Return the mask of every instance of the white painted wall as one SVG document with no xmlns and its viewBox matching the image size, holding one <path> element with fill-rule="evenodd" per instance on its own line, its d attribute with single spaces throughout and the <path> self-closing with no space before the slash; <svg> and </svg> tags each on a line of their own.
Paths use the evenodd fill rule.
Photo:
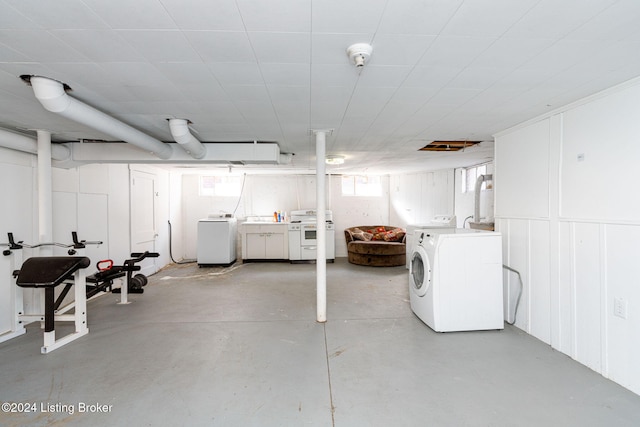
<svg viewBox="0 0 640 427">
<path fill-rule="evenodd" d="M 637 271 L 640 255 L 636 243 L 640 237 L 640 198 L 634 188 L 637 181 L 637 164 L 640 159 L 640 121 L 636 119 L 640 113 L 640 80 L 635 80 L 496 136 L 495 178 L 496 226 L 504 235 L 504 262 L 522 273 L 524 290 L 517 317 L 517 326 L 596 371 L 635 392 L 640 394 L 640 370 L 636 367 L 640 356 L 640 342 L 637 338 L 640 328 L 640 277 Z M 518 287 L 515 274 L 505 273 L 507 313 L 513 312 Z M 621 298 L 627 310 L 625 319 L 614 314 L 614 301 Z"/>
<path fill-rule="evenodd" d="M 3 184 L 0 188 L 0 194 L 3 201 L 3 207 L 0 211 L 0 242 L 8 243 L 7 233 L 12 231 L 16 240 L 32 241 L 33 237 L 36 218 L 34 214 L 34 176 L 33 172 L 34 160 L 33 156 L 0 147 L 0 180 Z M 12 271 L 17 267 L 14 263 L 15 255 L 9 256 L 0 256 L 0 336 L 13 330 L 14 301 L 12 297 L 15 285 L 11 275 Z M 6 246 L 0 248 L 4 250 Z"/>
<path fill-rule="evenodd" d="M 430 222 L 437 215 L 454 215 L 454 173 L 453 169 L 438 171 L 395 175 L 390 177 L 390 211 L 391 225 L 405 227 L 409 224 L 421 224 Z"/>
<path fill-rule="evenodd" d="M 466 169 L 463 168 L 455 169 L 454 175 L 455 177 L 455 213 L 457 221 L 457 228 L 470 228 L 468 224 L 473 218 L 475 207 L 475 191 L 462 192 L 462 175 Z M 494 197 L 493 184 L 488 189 L 486 184 L 482 186 L 480 198 L 480 218 L 494 218 Z M 486 165 L 486 174 L 493 174 L 494 168 L 492 162 Z M 474 182 L 472 188 L 476 188 Z"/>
<path fill-rule="evenodd" d="M 230 197 L 200 196 L 198 188 L 199 184 L 199 175 L 184 174 L 182 180 L 182 239 L 181 244 L 185 252 L 179 258 L 196 259 L 197 225 L 198 220 L 206 217 L 210 214 L 234 213 L 240 223 L 250 216 L 272 216 L 274 211 L 279 210 L 288 214 L 294 210 L 315 208 L 315 175 L 246 175 L 242 198 Z M 341 196 L 341 176 L 327 176 L 327 209 L 332 210 L 335 229 L 336 257 L 347 257 L 346 246 L 343 235 L 344 228 L 360 225 L 388 224 L 389 220 L 389 180 L 387 176 L 382 177 L 383 196 L 377 197 Z M 174 244 L 174 259 L 177 257 L 175 250 L 178 246 Z M 180 238 L 176 232 L 173 238 Z"/>
</svg>

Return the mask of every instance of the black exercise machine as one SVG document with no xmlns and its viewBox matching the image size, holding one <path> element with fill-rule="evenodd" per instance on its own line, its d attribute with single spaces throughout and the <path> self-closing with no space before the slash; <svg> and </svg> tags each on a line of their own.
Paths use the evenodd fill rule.
<svg viewBox="0 0 640 427">
<path fill-rule="evenodd" d="M 142 294 L 144 291 L 143 287 L 148 283 L 147 277 L 142 273 L 134 275 L 133 273 L 140 270 L 140 266 L 136 264 L 149 257 L 159 257 L 158 253 L 146 251 L 141 253 L 131 253 L 132 258 L 125 260 L 123 265 L 113 265 L 113 261 L 109 259 L 99 261 L 96 265 L 98 272 L 86 277 L 87 285 L 87 299 L 100 292 L 110 291 L 113 293 L 122 293 L 123 288 L 113 288 L 113 281 L 126 276 L 126 293 L 131 293 Z"/>
<path fill-rule="evenodd" d="M 138 263 L 149 257 L 159 257 L 158 253 L 152 252 L 132 253 L 130 259 L 125 260 L 123 265 L 115 266 L 112 260 L 104 260 L 97 263 L 98 272 L 86 277 L 84 270 L 92 263 L 88 257 L 76 256 L 77 250 L 85 248 L 87 244 L 102 244 L 78 239 L 76 232 L 72 232 L 73 243 L 69 245 L 57 243 L 43 243 L 35 245 L 29 245 L 21 241 L 16 242 L 12 233 L 8 233 L 9 244 L 0 244 L 9 248 L 3 251 L 3 255 L 8 256 L 15 250 L 26 248 L 36 248 L 44 246 L 54 246 L 67 248 L 69 256 L 45 256 L 28 258 L 18 270 L 13 271 L 17 286 L 23 288 L 43 289 L 45 294 L 45 314 L 23 314 L 22 292 L 15 295 L 15 327 L 9 337 L 19 336 L 25 332 L 24 324 L 35 321 L 44 322 L 44 344 L 41 349 L 42 353 L 48 353 L 88 333 L 87 320 L 87 299 L 99 293 L 108 291 L 121 294 L 121 303 L 128 304 L 127 293 L 143 293 L 143 288 L 149 281 L 144 274 L 133 274 L 142 269 Z M 60 339 L 55 339 L 55 321 L 73 321 L 75 325 L 75 332 L 69 334 Z M 61 310 L 60 306 L 73 285 L 75 289 L 75 300 Z M 124 278 L 126 283 L 117 288 L 113 288 L 114 280 Z M 63 283 L 64 287 L 56 299 L 55 288 Z M 71 308 L 74 314 L 63 314 Z"/>
<path fill-rule="evenodd" d="M 82 270 L 90 265 L 90 259 L 86 257 L 70 256 L 49 256 L 47 257 L 31 257 L 24 262 L 20 270 L 13 273 L 17 275 L 16 280 L 17 286 L 24 288 L 40 288 L 45 290 L 45 306 L 44 319 L 42 315 L 31 315 L 19 314 L 20 322 L 44 320 L 44 342 L 40 352 L 48 353 L 88 333 L 86 302 L 86 294 L 83 290 L 85 278 Z M 56 311 L 72 285 L 75 285 L 74 315 L 57 314 Z M 55 339 L 55 320 L 62 321 L 73 321 L 75 325 L 75 332 L 69 334 L 60 339 Z M 63 292 L 55 299 L 55 287 L 63 283 L 67 283 Z M 72 283 L 67 282 L 72 279 Z"/>
</svg>

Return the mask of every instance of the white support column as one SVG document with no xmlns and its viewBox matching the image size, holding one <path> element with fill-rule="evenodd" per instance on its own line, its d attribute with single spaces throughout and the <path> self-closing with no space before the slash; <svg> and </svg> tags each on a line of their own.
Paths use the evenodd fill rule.
<svg viewBox="0 0 640 427">
<path fill-rule="evenodd" d="M 316 227 L 317 256 L 316 261 L 317 291 L 317 321 L 323 323 L 327 321 L 326 310 L 327 303 L 326 290 L 326 217 L 325 213 L 326 207 L 325 182 L 325 163 L 326 141 L 326 130 L 317 130 L 313 131 L 316 138 L 316 214 L 317 218 Z"/>
<path fill-rule="evenodd" d="M 37 164 L 38 200 L 38 225 L 39 243 L 48 242 L 52 242 L 53 240 L 52 185 L 51 136 L 50 132 L 42 130 L 37 130 Z M 49 251 L 49 253 L 41 255 L 50 255 L 51 251 L 50 247 L 43 247 L 40 251 Z"/>
<path fill-rule="evenodd" d="M 37 162 L 38 206 L 38 243 L 53 242 L 53 210 L 52 179 L 51 136 L 50 132 L 43 130 L 37 130 Z M 31 292 L 31 301 L 34 307 L 40 307 L 40 312 L 44 314 L 45 308 L 45 302 L 43 297 L 43 292 Z M 38 256 L 49 256 L 53 255 L 53 246 L 43 246 L 38 249 Z M 49 339 L 45 333 L 45 341 Z M 18 292 L 25 292 L 22 289 Z"/>
</svg>

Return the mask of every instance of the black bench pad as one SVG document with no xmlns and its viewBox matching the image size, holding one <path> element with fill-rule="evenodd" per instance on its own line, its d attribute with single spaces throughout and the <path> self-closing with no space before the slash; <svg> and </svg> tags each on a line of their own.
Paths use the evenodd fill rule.
<svg viewBox="0 0 640 427">
<path fill-rule="evenodd" d="M 16 284 L 21 287 L 55 287 L 62 283 L 73 275 L 77 270 L 90 266 L 90 259 L 87 257 L 51 256 L 53 257 L 31 257 L 24 262 L 20 270 L 16 280 Z"/>
</svg>

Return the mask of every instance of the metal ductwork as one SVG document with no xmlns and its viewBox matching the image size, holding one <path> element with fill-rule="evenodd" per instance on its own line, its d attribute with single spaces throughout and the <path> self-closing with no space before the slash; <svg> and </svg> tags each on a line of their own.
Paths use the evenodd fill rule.
<svg viewBox="0 0 640 427">
<path fill-rule="evenodd" d="M 37 154 L 37 140 L 28 136 L 19 134 L 2 129 L 0 129 L 0 146 L 7 148 L 32 154 Z M 66 145 L 56 144 L 51 144 L 51 155 L 52 159 L 60 161 L 70 160 L 71 155 L 71 150 Z"/>
<path fill-rule="evenodd" d="M 44 77 L 32 76 L 30 82 L 36 97 L 46 110 L 59 114 L 66 118 L 88 126 L 120 140 L 124 141 L 153 154 L 161 159 L 171 159 L 173 152 L 172 147 L 106 114 L 67 95 L 61 82 Z"/>
<path fill-rule="evenodd" d="M 173 119 L 169 119 L 169 123 L 170 131 L 175 141 L 191 156 L 195 159 L 200 159 L 204 158 L 207 152 L 205 146 L 191 134 L 189 127 L 189 121 L 185 119 Z"/>
<path fill-rule="evenodd" d="M 480 175 L 477 179 L 475 184 L 474 207 L 474 213 L 473 222 L 480 222 L 481 218 L 480 217 L 480 196 L 482 184 L 487 181 L 491 181 L 493 178 L 491 174 L 484 175 Z"/>
</svg>

